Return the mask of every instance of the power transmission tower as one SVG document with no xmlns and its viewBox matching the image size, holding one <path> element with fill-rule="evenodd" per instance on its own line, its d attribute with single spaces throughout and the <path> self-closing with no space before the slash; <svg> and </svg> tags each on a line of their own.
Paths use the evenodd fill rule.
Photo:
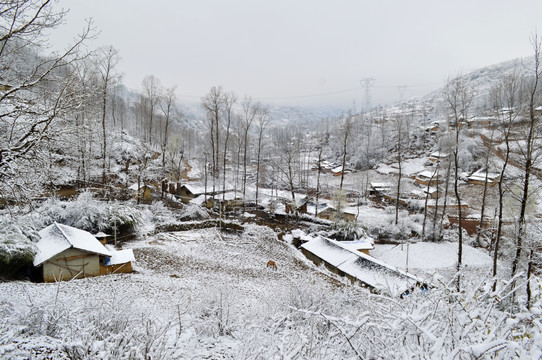
<svg viewBox="0 0 542 360">
<path fill-rule="evenodd" d="M 364 107 L 361 112 L 369 112 L 371 108 L 371 88 L 374 84 L 376 80 L 377 79 L 373 78 L 367 77 L 369 78 L 364 78 L 360 80 L 360 83 L 363 88 L 364 86 L 365 92 L 364 97 Z"/>
<path fill-rule="evenodd" d="M 407 85 L 400 85 L 398 86 L 397 86 L 400 96 L 400 103 L 404 102 L 403 101 L 405 91 L 407 87 Z"/>
</svg>

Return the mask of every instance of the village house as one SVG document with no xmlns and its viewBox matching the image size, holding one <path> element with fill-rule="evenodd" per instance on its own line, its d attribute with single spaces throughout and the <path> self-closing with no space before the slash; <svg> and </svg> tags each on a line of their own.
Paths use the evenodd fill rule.
<svg viewBox="0 0 542 360">
<path fill-rule="evenodd" d="M 416 175 L 415 180 L 416 183 L 423 185 L 437 185 L 440 181 L 438 171 L 434 171 L 424 170 Z"/>
<path fill-rule="evenodd" d="M 487 127 L 493 124 L 497 119 L 496 117 L 492 116 L 474 116 L 468 120 L 468 123 L 469 127 L 476 127 L 480 128 L 483 127 Z"/>
<path fill-rule="evenodd" d="M 344 247 L 350 250 L 357 251 L 361 252 L 367 255 L 370 255 L 370 250 L 374 250 L 374 240 L 371 238 L 365 238 L 363 239 L 351 241 L 341 241 L 340 244 Z"/>
<path fill-rule="evenodd" d="M 204 199 L 199 202 L 201 204 L 207 200 L 207 197 L 214 197 L 212 196 L 225 193 L 229 193 L 233 191 L 233 186 L 227 186 L 225 190 L 221 185 L 220 188 L 215 188 L 214 193 L 212 186 L 206 186 L 196 183 L 185 183 L 178 187 L 176 195 L 180 198 L 182 202 L 186 204 L 191 203 L 195 199 L 203 195 L 204 195 Z"/>
<path fill-rule="evenodd" d="M 201 195 L 204 195 L 205 193 L 210 194 L 209 188 L 207 192 L 204 186 L 202 186 L 194 184 L 185 184 L 181 185 L 179 190 L 177 194 L 180 198 L 182 202 L 187 204 L 192 200 L 196 198 Z"/>
<path fill-rule="evenodd" d="M 190 203 L 195 204 L 203 204 L 209 209 L 215 209 L 225 211 L 232 211 L 240 208 L 244 206 L 244 201 L 240 197 L 236 196 L 235 192 L 231 191 L 223 193 L 212 196 L 208 196 L 205 200 L 205 195 L 201 195 L 197 198 L 191 201 Z"/>
<path fill-rule="evenodd" d="M 372 182 L 370 184 L 369 195 L 372 196 L 377 196 L 375 195 L 381 196 L 386 195 L 390 192 L 392 188 L 392 184 L 388 183 L 384 183 Z"/>
<path fill-rule="evenodd" d="M 106 245 L 106 249 L 107 249 L 111 252 L 112 256 L 104 258 L 104 265 L 101 270 L 101 275 L 116 273 L 129 273 L 133 272 L 133 262 L 135 262 L 135 258 L 132 249 L 116 250 L 112 245 Z"/>
<path fill-rule="evenodd" d="M 415 189 L 411 191 L 412 197 L 412 198 L 417 199 L 425 199 L 426 197 L 432 199 L 436 199 L 439 192 L 437 187 L 426 187 L 419 189 Z"/>
<path fill-rule="evenodd" d="M 308 207 L 309 199 L 308 197 L 304 197 L 300 199 L 296 199 L 295 204 L 291 201 L 284 199 L 283 202 L 287 214 L 306 214 L 307 212 Z"/>
<path fill-rule="evenodd" d="M 356 250 L 349 244 L 322 237 L 318 237 L 301 245 L 301 251 L 306 257 L 317 265 L 323 264 L 332 272 L 347 278 L 354 284 L 358 284 L 375 292 L 380 292 L 387 293 L 393 296 L 402 296 L 408 294 L 417 286 L 427 289 L 428 285 L 421 279 L 415 276 L 390 266 L 358 250 Z"/>
<path fill-rule="evenodd" d="M 148 202 L 152 201 L 152 193 L 150 187 L 146 185 L 136 183 L 127 188 L 132 192 L 134 198 L 143 201 Z"/>
<path fill-rule="evenodd" d="M 115 272 L 111 262 L 112 257 L 115 266 L 118 267 L 122 266 L 115 249 L 109 250 L 95 237 L 89 232 L 61 224 L 55 222 L 42 230 L 38 233 L 41 238 L 36 245 L 38 251 L 35 256 L 33 263 L 35 267 L 41 268 L 41 272 L 43 277 L 43 281 L 47 282 L 64 281 L 78 278 L 98 276 L 109 273 Z M 120 254 L 120 259 L 133 261 L 133 252 L 131 258 L 127 252 Z"/>
<path fill-rule="evenodd" d="M 445 153 L 438 151 L 434 152 L 433 152 L 429 155 L 428 160 L 432 162 L 439 162 L 447 159 L 450 155 L 449 153 Z"/>
<path fill-rule="evenodd" d="M 353 171 L 345 166 L 344 170 L 342 166 L 339 166 L 334 168 L 331 171 L 334 176 L 339 176 L 351 173 Z"/>
<path fill-rule="evenodd" d="M 493 186 L 497 184 L 499 182 L 500 176 L 499 174 L 495 173 L 486 172 L 484 169 L 481 169 L 468 176 L 468 183 L 471 184 L 480 185 L 484 185 L 487 177 L 487 183 L 489 186 Z"/>
</svg>

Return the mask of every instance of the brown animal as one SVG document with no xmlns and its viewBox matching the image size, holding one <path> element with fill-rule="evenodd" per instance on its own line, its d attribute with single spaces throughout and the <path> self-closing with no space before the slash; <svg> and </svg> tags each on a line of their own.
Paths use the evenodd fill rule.
<svg viewBox="0 0 542 360">
<path fill-rule="evenodd" d="M 266 266 L 269 268 L 269 267 L 275 269 L 273 270 L 278 270 L 276 262 L 272 260 L 270 260 L 268 261 Z"/>
</svg>

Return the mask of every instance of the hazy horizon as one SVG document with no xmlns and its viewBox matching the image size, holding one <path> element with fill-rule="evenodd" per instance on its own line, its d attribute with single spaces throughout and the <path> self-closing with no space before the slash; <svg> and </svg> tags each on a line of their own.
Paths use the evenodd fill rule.
<svg viewBox="0 0 542 360">
<path fill-rule="evenodd" d="M 371 91 L 371 105 L 390 104 L 406 98 L 423 95 L 440 87 L 450 74 L 474 69 L 529 55 L 531 50 L 530 37 L 542 23 L 542 2 L 522 0 L 511 4 L 506 1 L 488 1 L 443 3 L 426 0 L 410 2 L 385 1 L 376 3 L 352 1 L 289 1 L 258 2 L 243 0 L 224 2 L 215 0 L 198 2 L 178 1 L 158 1 L 152 4 L 138 0 L 129 2 L 107 1 L 59 0 L 58 8 L 70 9 L 66 24 L 53 34 L 53 45 L 60 46 L 67 43 L 84 25 L 84 18 L 92 18 L 101 34 L 90 46 L 112 46 L 119 50 L 121 60 L 118 70 L 124 74 L 124 83 L 129 88 L 140 90 L 143 77 L 153 73 L 166 87 L 176 85 L 179 101 L 190 100 L 197 101 L 213 86 L 220 85 L 242 96 L 246 94 L 257 100 L 288 105 L 331 106 L 360 109 L 367 100 L 360 79 L 375 78 Z"/>
</svg>

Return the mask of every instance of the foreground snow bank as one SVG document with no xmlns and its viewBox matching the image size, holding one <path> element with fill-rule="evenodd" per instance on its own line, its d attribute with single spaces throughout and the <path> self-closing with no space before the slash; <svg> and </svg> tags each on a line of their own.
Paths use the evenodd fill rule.
<svg viewBox="0 0 542 360">
<path fill-rule="evenodd" d="M 54 284 L 35 284 L 27 282 L 0 283 L 0 358 L 17 359 L 122 359 L 226 358 L 245 359 L 276 359 L 441 358 L 538 358 L 542 350 L 542 325 L 540 321 L 540 294 L 535 292 L 532 312 L 511 306 L 508 285 L 500 283 L 494 295 L 487 286 L 465 274 L 463 292 L 457 293 L 445 285 L 439 285 L 426 294 L 415 292 L 403 300 L 374 295 L 358 287 L 348 286 L 339 279 L 304 260 L 296 249 L 278 240 L 264 227 L 250 227 L 243 235 L 220 233 L 214 229 L 187 232 L 161 233 L 133 243 L 139 273 L 89 278 Z M 278 270 L 268 269 L 264 264 L 271 259 L 277 262 Z"/>
</svg>

